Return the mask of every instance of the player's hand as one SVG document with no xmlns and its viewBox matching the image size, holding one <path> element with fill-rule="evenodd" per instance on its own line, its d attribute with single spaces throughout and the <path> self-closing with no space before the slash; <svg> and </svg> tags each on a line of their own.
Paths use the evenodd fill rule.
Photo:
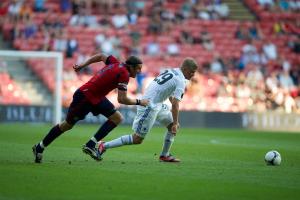
<svg viewBox="0 0 300 200">
<path fill-rule="evenodd" d="M 173 123 L 173 126 L 172 124 L 171 130 L 172 134 L 176 135 L 176 134 L 178 130 L 180 125 L 178 124 L 180 123 Z"/>
<path fill-rule="evenodd" d="M 140 101 L 140 105 L 145 107 L 148 106 L 149 102 L 149 100 L 147 99 L 141 99 Z"/>
<path fill-rule="evenodd" d="M 74 71 L 75 69 L 75 72 L 79 72 L 83 67 L 84 66 L 76 64 L 74 65 L 73 66 Z"/>
</svg>

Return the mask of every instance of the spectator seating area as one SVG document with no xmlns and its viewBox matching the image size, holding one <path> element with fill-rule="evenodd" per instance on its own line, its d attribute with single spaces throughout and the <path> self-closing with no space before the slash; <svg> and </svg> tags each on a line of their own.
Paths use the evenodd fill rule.
<svg viewBox="0 0 300 200">
<path fill-rule="evenodd" d="M 26 93 L 27 92 L 22 91 L 19 87 L 10 77 L 7 73 L 1 72 L 0 73 L 0 78 L 1 82 L 0 89 L 0 104 L 8 105 L 11 104 L 26 105 L 30 105 L 30 101 Z"/>
<path fill-rule="evenodd" d="M 145 77 L 142 88 L 159 72 L 167 67 L 178 67 L 185 57 L 194 57 L 202 68 L 188 86 L 181 109 L 190 110 L 236 112 L 251 111 L 281 110 L 287 112 L 300 112 L 299 85 L 300 69 L 299 42 L 300 16 L 295 10 L 289 11 L 274 12 L 279 5 L 274 4 L 274 10 L 267 6 L 262 6 L 260 1 L 244 0 L 245 5 L 258 17 L 258 21 L 235 21 L 229 20 L 215 12 L 213 8 L 225 4 L 217 3 L 203 3 L 203 1 L 167 0 L 148 1 L 144 0 L 126 1 L 83 1 L 45 0 L 42 9 L 36 10 L 34 0 L 30 0 L 27 12 L 14 14 L 8 11 L 12 3 L 6 0 L 0 5 L 1 9 L 7 7 L 7 12 L 3 14 L 2 29 L 5 39 L 11 41 L 15 49 L 24 50 L 32 50 L 61 51 L 65 53 L 64 66 L 63 102 L 67 107 L 76 88 L 88 80 L 91 76 L 101 65 L 91 66 L 87 71 L 77 74 L 72 71 L 72 65 L 78 63 L 97 52 L 102 52 L 115 55 L 123 60 L 130 54 L 139 55 L 143 60 Z M 54 75 L 48 76 L 54 73 L 49 68 L 50 63 L 32 58 L 28 63 L 31 68 L 43 81 L 52 93 L 54 89 Z M 132 96 L 139 95 L 137 82 L 132 81 L 129 90 Z M 14 1 L 22 7 L 22 1 Z"/>
<path fill-rule="evenodd" d="M 273 22 L 275 21 L 294 20 L 300 19 L 300 15 L 299 11 L 300 9 L 300 5 L 299 1 L 288 0 L 284 0 L 276 1 L 279 3 L 275 3 L 277 2 L 273 0 L 259 0 L 255 1 L 251 0 L 246 0 L 245 2 L 248 7 L 258 16 L 260 20 L 265 22 L 269 21 Z"/>
</svg>

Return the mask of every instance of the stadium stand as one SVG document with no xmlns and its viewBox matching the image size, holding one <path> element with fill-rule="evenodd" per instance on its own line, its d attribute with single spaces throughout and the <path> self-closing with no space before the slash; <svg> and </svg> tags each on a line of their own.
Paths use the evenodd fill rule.
<svg viewBox="0 0 300 200">
<path fill-rule="evenodd" d="M 79 62 L 88 56 L 100 51 L 115 55 L 122 59 L 131 53 L 141 56 L 145 64 L 145 74 L 143 86 L 163 69 L 167 67 L 177 67 L 185 56 L 194 57 L 202 66 L 199 72 L 189 85 L 181 109 L 193 110 L 232 112 L 277 110 L 287 112 L 300 112 L 299 86 L 300 66 L 300 26 L 299 5 L 288 1 L 287 6 L 275 2 L 271 5 L 262 5 L 263 1 L 248 0 L 242 1 L 246 7 L 250 9 L 257 19 L 253 21 L 229 20 L 230 10 L 225 1 L 206 1 L 162 0 L 148 1 L 144 0 L 94 1 L 45 0 L 41 7 L 36 8 L 34 0 L 26 1 L 11 1 L 5 0 L 0 3 L 1 23 L 1 28 L 4 38 L 11 41 L 15 49 L 22 50 L 34 50 L 61 51 L 65 53 L 64 66 L 63 100 L 64 105 L 68 105 L 75 89 L 90 77 L 97 67 L 93 67 L 89 70 L 76 75 L 72 72 L 72 65 Z M 43 81 L 50 91 L 54 90 L 53 76 L 48 75 L 53 72 L 47 70 L 48 63 L 38 60 L 31 60 L 27 63 L 32 69 Z M 137 84 L 130 84 L 131 95 L 139 95 L 137 91 Z"/>
<path fill-rule="evenodd" d="M 18 86 L 10 77 L 7 73 L 1 72 L 0 73 L 0 78 L 1 82 L 0 89 L 0 103 L 6 105 L 11 104 L 26 105 L 30 105 L 31 102 L 30 101 L 25 91 L 24 93 Z"/>
</svg>

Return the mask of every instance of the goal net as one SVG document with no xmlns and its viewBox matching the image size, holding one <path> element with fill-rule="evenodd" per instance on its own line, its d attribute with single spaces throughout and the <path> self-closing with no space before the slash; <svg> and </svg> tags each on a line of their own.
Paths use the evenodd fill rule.
<svg viewBox="0 0 300 200">
<path fill-rule="evenodd" d="M 43 107 L 47 106 L 51 108 L 51 112 L 47 114 L 51 119 L 51 123 L 57 123 L 61 121 L 62 117 L 62 101 L 63 57 L 62 53 L 58 52 L 28 51 L 0 50 L 0 78 L 1 82 L 0 87 L 0 107 L 2 107 L 1 118 L 6 118 L 6 120 L 15 117 L 15 121 L 29 121 L 29 117 L 33 122 L 35 118 L 34 115 L 40 115 L 41 113 L 37 114 L 35 109 L 29 109 L 28 113 L 25 113 L 24 108 L 30 108 Z M 4 108 L 7 111 L 3 114 Z M 21 111 L 17 109 L 21 107 Z"/>
</svg>

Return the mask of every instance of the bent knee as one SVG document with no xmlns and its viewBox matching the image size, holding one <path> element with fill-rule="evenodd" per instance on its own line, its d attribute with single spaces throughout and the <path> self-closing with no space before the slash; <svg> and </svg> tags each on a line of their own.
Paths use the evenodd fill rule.
<svg viewBox="0 0 300 200">
<path fill-rule="evenodd" d="M 115 112 L 111 117 L 110 115 L 109 120 L 116 124 L 116 125 L 120 124 L 123 120 L 124 119 L 121 113 L 117 111 L 118 112 Z"/>
<path fill-rule="evenodd" d="M 116 124 L 120 124 L 124 119 L 125 118 L 121 115 L 118 115 L 117 119 L 116 120 Z"/>
<path fill-rule="evenodd" d="M 138 140 L 140 141 L 136 141 L 138 142 L 134 144 L 142 144 L 143 142 L 143 140 Z"/>
<path fill-rule="evenodd" d="M 142 144 L 142 143 L 144 139 L 145 138 L 143 138 L 136 134 L 134 134 L 133 137 L 133 144 Z"/>
<path fill-rule="evenodd" d="M 59 126 L 60 130 L 64 132 L 69 130 L 73 128 L 73 125 L 68 123 L 69 122 L 64 121 L 63 122 L 59 124 Z"/>
<path fill-rule="evenodd" d="M 168 131 L 171 131 L 172 130 L 173 122 L 171 123 L 167 126 Z"/>
</svg>

